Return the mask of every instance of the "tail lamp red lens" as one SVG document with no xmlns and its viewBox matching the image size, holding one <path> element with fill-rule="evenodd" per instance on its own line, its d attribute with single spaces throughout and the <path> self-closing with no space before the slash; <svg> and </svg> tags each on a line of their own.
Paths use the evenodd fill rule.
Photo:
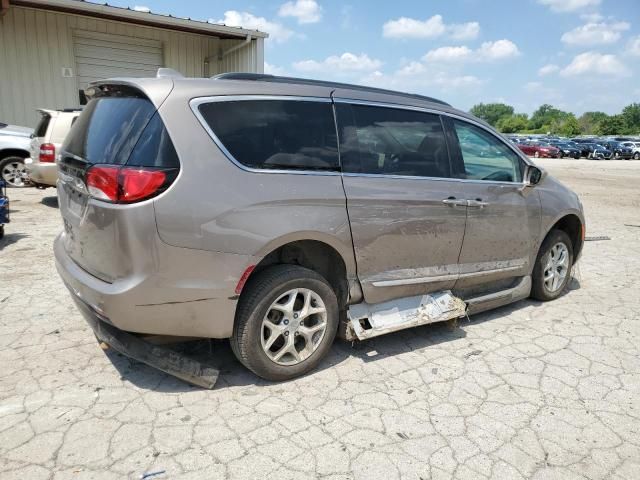
<svg viewBox="0 0 640 480">
<path fill-rule="evenodd" d="M 55 163 L 55 151 L 56 153 L 55 145 L 51 143 L 44 143 L 40 145 L 39 162 L 44 163 Z"/>
<path fill-rule="evenodd" d="M 131 203 L 143 200 L 156 194 L 165 183 L 167 176 L 165 172 L 160 170 L 154 170 L 136 167 L 103 166 L 99 165 L 90 168 L 86 175 L 86 184 L 90 195 L 97 199 L 115 203 Z"/>
</svg>

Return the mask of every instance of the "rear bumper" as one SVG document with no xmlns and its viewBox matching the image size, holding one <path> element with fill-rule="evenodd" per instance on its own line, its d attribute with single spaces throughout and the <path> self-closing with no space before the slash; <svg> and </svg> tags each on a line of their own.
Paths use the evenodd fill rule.
<svg viewBox="0 0 640 480">
<path fill-rule="evenodd" d="M 158 241 L 158 253 L 154 260 L 153 271 L 148 273 L 137 272 L 134 276 L 115 280 L 111 283 L 101 280 L 82 269 L 65 251 L 63 233 L 54 240 L 54 251 L 57 269 L 62 279 L 73 295 L 89 306 L 102 321 L 128 332 L 162 335 L 218 338 L 227 338 L 232 335 L 237 297 L 234 291 L 238 279 L 253 259 L 252 257 L 172 247 Z"/>
<path fill-rule="evenodd" d="M 25 165 L 30 179 L 33 183 L 44 185 L 53 186 L 55 187 L 57 182 L 58 174 L 57 164 L 53 163 L 46 163 L 34 162 L 31 158 L 32 162 L 25 161 Z"/>
</svg>

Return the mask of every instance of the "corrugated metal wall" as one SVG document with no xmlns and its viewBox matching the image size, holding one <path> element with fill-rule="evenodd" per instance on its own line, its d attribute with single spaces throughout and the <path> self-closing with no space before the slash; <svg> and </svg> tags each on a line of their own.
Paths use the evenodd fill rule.
<svg viewBox="0 0 640 480">
<path fill-rule="evenodd" d="M 164 65 L 177 70 L 187 76 L 198 77 L 231 71 L 263 72 L 263 39 L 253 40 L 250 46 L 238 50 L 219 60 L 219 52 L 243 41 L 221 40 L 216 37 L 186 33 L 70 14 L 53 12 L 30 8 L 11 6 L 7 14 L 0 18 L 0 122 L 29 126 L 34 126 L 38 119 L 35 108 L 50 108 L 54 109 L 79 106 L 78 83 L 73 43 L 73 30 L 92 31 L 160 41 L 163 47 Z M 64 68 L 71 69 L 73 77 L 65 77 Z"/>
</svg>

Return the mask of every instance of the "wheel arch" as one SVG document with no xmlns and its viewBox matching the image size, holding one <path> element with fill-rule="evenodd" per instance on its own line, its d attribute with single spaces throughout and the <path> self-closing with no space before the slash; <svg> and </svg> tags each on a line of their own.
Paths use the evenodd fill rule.
<svg viewBox="0 0 640 480">
<path fill-rule="evenodd" d="M 270 266 L 282 264 L 300 265 L 315 271 L 324 277 L 334 289 L 340 306 L 345 306 L 350 295 L 350 279 L 355 278 L 355 267 L 352 256 L 344 255 L 339 246 L 328 242 L 323 239 L 317 239 L 301 236 L 301 238 L 295 237 L 270 245 L 267 252 L 257 256 L 263 258 L 255 266 L 246 280 L 247 282 L 257 274 Z"/>
<path fill-rule="evenodd" d="M 579 216 L 573 213 L 569 213 L 562 216 L 554 222 L 545 234 L 543 241 L 546 239 L 550 232 L 557 229 L 565 232 L 571 240 L 574 258 L 574 262 L 579 257 L 584 243 L 584 222 Z"/>
<path fill-rule="evenodd" d="M 28 158 L 31 154 L 26 150 L 14 148 L 7 148 L 5 149 L 0 149 L 0 161 L 1 161 L 9 157 L 15 156 L 23 158 Z"/>
</svg>

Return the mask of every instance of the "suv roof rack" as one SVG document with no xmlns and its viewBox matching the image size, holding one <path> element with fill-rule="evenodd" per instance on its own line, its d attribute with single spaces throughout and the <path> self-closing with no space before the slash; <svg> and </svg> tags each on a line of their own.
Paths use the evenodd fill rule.
<svg viewBox="0 0 640 480">
<path fill-rule="evenodd" d="M 345 83 L 282 76 L 276 76 L 268 74 L 253 73 L 235 72 L 217 74 L 210 79 L 219 80 L 242 80 L 259 81 L 277 83 L 283 83 L 341 88 L 368 92 L 389 94 L 406 97 L 449 106 L 451 105 L 441 100 L 426 96 L 415 94 L 401 92 L 385 89 Z"/>
</svg>

